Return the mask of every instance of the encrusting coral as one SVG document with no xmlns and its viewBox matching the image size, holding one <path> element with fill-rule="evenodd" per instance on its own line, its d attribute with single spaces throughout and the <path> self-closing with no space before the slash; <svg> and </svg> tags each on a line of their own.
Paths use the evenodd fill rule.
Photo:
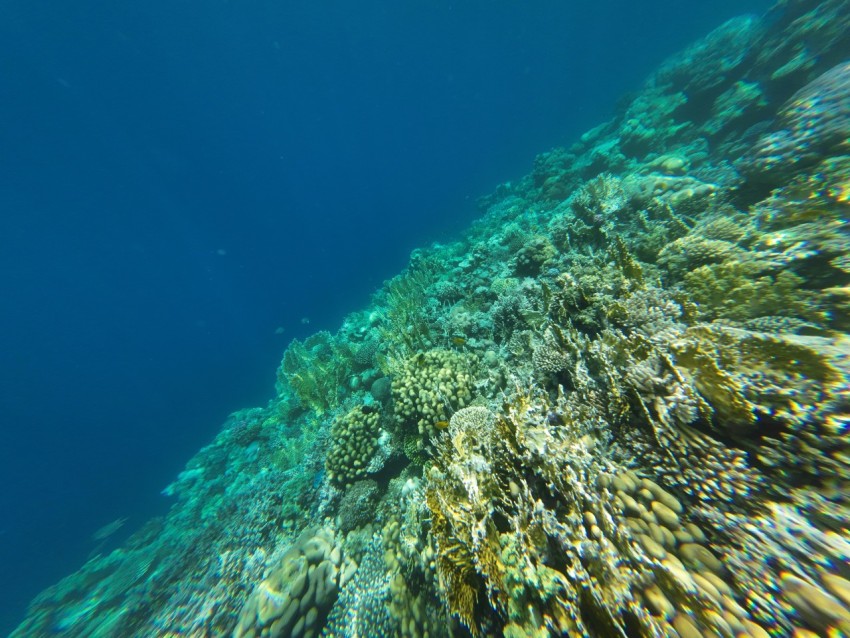
<svg viewBox="0 0 850 638">
<path fill-rule="evenodd" d="M 529 175 L 481 199 L 482 218 L 454 242 L 416 250 L 407 269 L 377 292 L 370 307 L 347 317 L 337 334 L 322 332 L 288 346 L 279 372 L 277 394 L 266 407 L 238 412 L 164 492 L 176 500 L 171 511 L 38 596 L 14 636 L 299 636 L 436 638 L 446 636 L 828 637 L 850 635 L 850 149 L 846 148 L 850 6 L 841 0 L 780 0 L 765 16 L 734 19 L 662 65 L 616 118 L 584 134 L 574 146 L 541 154 Z"/>
</svg>

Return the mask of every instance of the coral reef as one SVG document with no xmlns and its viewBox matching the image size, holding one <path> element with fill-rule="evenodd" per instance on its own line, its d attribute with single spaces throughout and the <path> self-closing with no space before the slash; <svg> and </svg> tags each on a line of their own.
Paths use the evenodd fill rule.
<svg viewBox="0 0 850 638">
<path fill-rule="evenodd" d="M 369 479 L 365 479 L 356 482 L 349 486 L 340 502 L 337 518 L 337 527 L 341 532 L 346 533 L 356 529 L 364 527 L 371 522 L 380 496 L 379 487 L 376 481 Z"/>
<path fill-rule="evenodd" d="M 556 251 L 550 240 L 546 237 L 537 236 L 532 238 L 518 251 L 515 258 L 515 271 L 518 276 L 531 276 L 539 274 L 542 268 L 551 260 L 555 257 Z"/>
<path fill-rule="evenodd" d="M 771 172 L 774 181 L 793 173 L 804 165 L 818 162 L 824 155 L 839 155 L 850 150 L 850 62 L 844 62 L 824 73 L 795 94 L 778 112 L 776 122 L 777 131 L 762 136 L 751 153 L 740 164 L 742 172 L 752 179 L 767 179 Z"/>
<path fill-rule="evenodd" d="M 237 412 L 165 491 L 175 504 L 165 517 L 149 522 L 117 550 L 93 556 L 81 569 L 38 595 L 13 637 L 66 636 L 398 636 L 406 638 L 485 636 L 648 636 L 822 637 L 850 634 L 850 150 L 846 149 L 850 7 L 843 0 L 781 0 L 764 16 L 732 20 L 662 65 L 615 118 L 586 133 L 568 149 L 554 149 L 537 158 L 530 174 L 480 199 L 482 217 L 455 241 L 415 250 L 405 272 L 385 283 L 368 308 L 347 316 L 337 334 L 322 332 L 289 345 L 278 373 L 277 393 L 266 407 Z"/>
<path fill-rule="evenodd" d="M 318 635 L 324 623 L 324 618 L 336 599 L 340 582 L 346 576 L 340 573 L 342 562 L 341 549 L 336 545 L 333 531 L 324 528 L 317 530 L 306 530 L 282 558 L 279 565 L 261 582 L 247 600 L 233 632 L 234 638 L 265 636 L 272 638 L 287 636 L 301 636 L 312 638 Z"/>
<path fill-rule="evenodd" d="M 339 405 L 341 398 L 341 390 L 345 385 L 351 370 L 351 353 L 346 344 L 335 338 L 328 332 L 319 332 L 306 339 L 303 343 L 295 339 L 286 350 L 278 374 L 279 394 L 288 384 L 303 406 L 319 414 L 323 414 Z"/>
<path fill-rule="evenodd" d="M 418 353 L 398 364 L 394 376 L 392 391 L 396 415 L 402 424 L 415 426 L 421 437 L 433 436 L 437 431 L 445 428 L 452 412 L 467 405 L 471 399 L 474 388 L 472 372 L 475 363 L 470 356 L 444 350 L 432 350 Z"/>
<path fill-rule="evenodd" d="M 364 476 L 370 461 L 377 450 L 378 428 L 380 413 L 372 407 L 363 405 L 355 407 L 340 418 L 336 419 L 331 429 L 332 442 L 327 452 L 326 465 L 329 480 L 342 485 L 347 485 Z"/>
</svg>

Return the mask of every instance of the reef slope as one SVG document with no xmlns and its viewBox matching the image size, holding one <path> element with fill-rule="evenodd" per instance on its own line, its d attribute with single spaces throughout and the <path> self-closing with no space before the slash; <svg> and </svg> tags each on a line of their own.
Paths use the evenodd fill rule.
<svg viewBox="0 0 850 638">
<path fill-rule="evenodd" d="M 121 547 L 96 557 L 34 599 L 14 638 L 45 636 L 422 636 L 833 636 L 850 634 L 850 438 L 850 389 L 850 7 L 847 2 L 783 0 L 765 16 L 734 19 L 661 66 L 615 118 L 586 133 L 575 145 L 538 156 L 531 173 L 481 199 L 482 217 L 455 242 L 414 251 L 407 269 L 377 291 L 369 308 L 350 314 L 336 334 L 322 332 L 288 346 L 279 370 L 276 396 L 265 407 L 236 412 L 166 491 L 176 500 L 168 516 L 148 522 Z"/>
</svg>

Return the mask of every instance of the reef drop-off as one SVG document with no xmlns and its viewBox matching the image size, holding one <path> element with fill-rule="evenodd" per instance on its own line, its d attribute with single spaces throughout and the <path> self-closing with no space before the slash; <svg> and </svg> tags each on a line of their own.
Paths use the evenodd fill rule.
<svg viewBox="0 0 850 638">
<path fill-rule="evenodd" d="M 529 175 L 480 200 L 482 217 L 454 242 L 416 250 L 404 272 L 382 286 L 367 309 L 349 315 L 337 333 L 321 332 L 289 345 L 279 369 L 276 395 L 267 406 L 233 413 L 215 440 L 196 455 L 166 492 L 176 500 L 168 516 L 148 522 L 118 549 L 97 556 L 35 599 L 13 637 L 224 636 L 245 637 L 630 636 L 837 636 L 850 634 L 850 220 L 850 7 L 847 2 L 782 0 L 766 16 L 735 18 L 663 65 L 614 119 L 588 132 L 573 146 L 540 155 Z"/>
</svg>

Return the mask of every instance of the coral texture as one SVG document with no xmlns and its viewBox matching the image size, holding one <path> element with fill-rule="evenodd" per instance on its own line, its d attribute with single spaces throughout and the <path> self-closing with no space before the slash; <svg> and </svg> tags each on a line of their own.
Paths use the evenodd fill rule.
<svg viewBox="0 0 850 638">
<path fill-rule="evenodd" d="M 331 530 L 322 529 L 314 531 L 305 531 L 293 546 L 282 558 L 279 565 L 259 584 L 246 601 L 233 634 L 234 638 L 300 636 L 311 638 L 318 635 L 324 623 L 324 618 L 336 599 L 340 579 L 341 553 Z"/>
<path fill-rule="evenodd" d="M 568 149 L 554 149 L 537 158 L 529 174 L 480 199 L 481 218 L 453 242 L 415 250 L 405 271 L 382 286 L 368 307 L 347 317 L 337 333 L 322 332 L 289 345 L 278 373 L 277 393 L 266 407 L 237 412 L 164 492 L 174 503 L 170 513 L 143 526 L 123 546 L 94 555 L 81 569 L 38 595 L 13 637 L 292 636 L 437 638 L 442 636 L 821 637 L 850 635 L 850 189 L 847 119 L 850 5 L 844 0 L 780 0 L 765 16 L 734 19 L 663 64 L 615 118 L 589 131 Z"/>
<path fill-rule="evenodd" d="M 365 475 L 367 467 L 377 449 L 379 412 L 367 406 L 357 406 L 335 421 L 331 429 L 332 442 L 327 454 L 326 465 L 329 480 L 344 485 L 349 484 Z"/>
<path fill-rule="evenodd" d="M 760 138 L 752 153 L 741 164 L 741 170 L 754 179 L 766 179 L 769 173 L 776 173 L 779 177 L 793 173 L 799 166 L 815 163 L 824 155 L 837 155 L 850 151 L 850 61 L 839 64 L 820 76 L 796 93 L 779 111 L 776 123 L 777 130 Z"/>
</svg>

